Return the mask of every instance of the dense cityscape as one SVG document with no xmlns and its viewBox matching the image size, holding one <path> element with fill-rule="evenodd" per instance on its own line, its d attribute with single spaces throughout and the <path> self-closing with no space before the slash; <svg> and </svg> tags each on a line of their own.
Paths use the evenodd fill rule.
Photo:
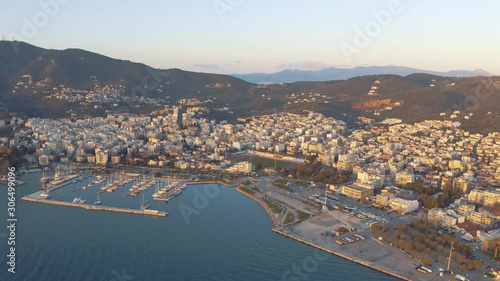
<svg viewBox="0 0 500 281">
<path fill-rule="evenodd" d="M 9 1 L 2 6 L 0 48 L 0 218 L 0 281 L 189 281 L 328 280 L 351 281 L 477 281 L 500 280 L 500 65 L 496 59 L 500 45 L 498 13 L 500 2 L 380 0 L 366 1 L 261 1 L 222 0 L 200 1 L 84 1 L 44 0 L 36 1 Z"/>
<path fill-rule="evenodd" d="M 413 124 L 406 124 L 394 118 L 378 122 L 370 118 L 360 117 L 357 129 L 348 128 L 345 122 L 308 111 L 303 114 L 280 113 L 238 119 L 238 123 L 218 122 L 199 116 L 205 109 L 199 100 L 183 100 L 180 106 L 167 106 L 151 115 L 111 114 L 105 117 L 49 119 L 32 118 L 25 120 L 14 118 L 4 125 L 18 128 L 13 136 L 1 138 L 2 150 L 15 149 L 26 152 L 18 163 L 26 169 L 59 165 L 92 165 L 110 168 L 130 165 L 206 174 L 232 174 L 239 178 L 252 175 L 280 177 L 288 183 L 285 188 L 298 183 L 293 166 L 282 167 L 278 165 L 267 167 L 251 163 L 256 154 L 269 159 L 299 163 L 299 171 L 315 164 L 350 176 L 334 183 L 320 176 L 321 172 L 313 171 L 308 174 L 315 183 L 308 187 L 317 191 L 317 195 L 309 197 L 314 201 L 320 202 L 325 198 L 326 206 L 338 209 L 338 204 L 329 204 L 330 199 L 338 200 L 338 194 L 401 216 L 417 215 L 426 222 L 436 225 L 478 250 L 496 257 L 500 240 L 499 220 L 500 216 L 500 192 L 497 188 L 500 182 L 500 136 L 497 132 L 486 135 L 472 134 L 461 129 L 458 121 L 430 120 Z M 336 197 L 322 197 L 320 188 L 324 188 Z M 234 161 L 234 156 L 248 156 L 244 161 Z M 371 223 L 373 232 L 381 231 Z M 461 270 L 477 268 L 476 264 Z"/>
</svg>

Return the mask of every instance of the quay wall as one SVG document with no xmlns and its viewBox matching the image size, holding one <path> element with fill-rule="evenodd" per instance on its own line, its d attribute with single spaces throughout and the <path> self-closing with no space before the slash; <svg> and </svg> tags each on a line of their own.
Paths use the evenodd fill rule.
<svg viewBox="0 0 500 281">
<path fill-rule="evenodd" d="M 381 272 L 391 276 L 399 279 L 409 281 L 413 280 L 406 277 L 386 269 L 378 267 L 377 266 L 361 260 L 355 259 L 346 255 L 342 254 L 320 246 L 313 243 L 300 238 L 275 228 L 271 230 L 286 237 L 300 242 L 310 246 L 334 255 L 350 261 Z"/>
<path fill-rule="evenodd" d="M 86 209 L 86 210 L 101 211 L 115 212 L 124 213 L 144 215 L 148 215 L 152 216 L 163 217 L 167 216 L 167 213 L 158 213 L 147 211 L 138 210 L 132 209 L 122 208 L 103 206 L 89 205 L 69 202 L 49 200 L 45 199 L 39 199 L 27 197 L 23 197 L 20 199 L 27 201 L 40 203 L 47 204 L 64 206 L 71 207 Z"/>
</svg>

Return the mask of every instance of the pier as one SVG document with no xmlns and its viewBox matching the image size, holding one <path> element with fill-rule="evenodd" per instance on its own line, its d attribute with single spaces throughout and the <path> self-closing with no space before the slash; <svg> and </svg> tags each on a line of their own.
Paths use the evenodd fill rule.
<svg viewBox="0 0 500 281">
<path fill-rule="evenodd" d="M 103 206 L 89 205 L 69 202 L 49 200 L 47 199 L 39 199 L 28 197 L 23 197 L 20 199 L 27 201 L 55 205 L 71 207 L 80 208 L 87 210 L 98 211 L 102 211 L 124 213 L 132 214 L 147 215 L 161 217 L 165 217 L 169 214 L 165 212 L 160 212 L 156 210 L 149 210 L 147 209 L 143 210 L 139 210 L 123 208 Z"/>
</svg>

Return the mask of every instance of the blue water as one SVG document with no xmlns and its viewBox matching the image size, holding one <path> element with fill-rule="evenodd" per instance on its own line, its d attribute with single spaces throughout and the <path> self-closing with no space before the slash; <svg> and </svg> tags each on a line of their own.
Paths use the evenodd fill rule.
<svg viewBox="0 0 500 281">
<path fill-rule="evenodd" d="M 4 237 L 0 236 L 0 280 L 53 281 L 72 281 L 87 280 L 91 281 L 188 280 L 351 280 L 397 280 L 391 277 L 331 255 L 322 261 L 313 260 L 316 251 L 310 247 L 282 236 L 271 231 L 272 223 L 265 211 L 255 202 L 239 193 L 235 189 L 214 185 L 204 185 L 188 186 L 183 193 L 166 204 L 162 202 L 150 202 L 153 208 L 160 208 L 170 213 L 166 218 L 159 218 L 128 214 L 101 212 L 21 201 L 22 196 L 39 190 L 39 174 L 26 174 L 19 178 L 28 183 L 17 188 L 17 212 L 16 249 L 17 261 L 16 274 L 7 273 L 7 244 Z M 0 211 L 2 220 L 0 234 L 5 233 L 7 207 L 6 188 L 0 185 Z M 111 195 L 101 197 L 103 204 L 108 200 L 118 200 L 127 187 L 118 190 Z M 75 194 L 71 186 L 60 192 L 65 201 L 71 201 Z M 205 201 L 192 202 L 196 195 L 205 193 L 211 196 Z M 302 272 L 283 279 L 285 272 L 292 271 L 294 265 Z M 194 211 L 187 221 L 180 209 Z M 138 208 L 140 203 L 136 197 L 130 204 Z M 95 197 L 96 189 L 85 193 L 90 197 Z"/>
</svg>

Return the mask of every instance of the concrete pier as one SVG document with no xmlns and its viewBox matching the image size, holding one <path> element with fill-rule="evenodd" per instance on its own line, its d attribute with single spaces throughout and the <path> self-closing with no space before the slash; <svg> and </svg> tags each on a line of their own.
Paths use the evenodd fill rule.
<svg viewBox="0 0 500 281">
<path fill-rule="evenodd" d="M 70 207 L 80 208 L 88 210 L 97 211 L 103 211 L 125 213 L 132 214 L 147 215 L 161 217 L 166 217 L 169 213 L 164 213 L 153 210 L 139 210 L 123 208 L 103 206 L 83 204 L 69 202 L 59 201 L 44 199 L 39 199 L 27 197 L 23 197 L 20 199 L 27 201 L 40 203 Z"/>
</svg>

